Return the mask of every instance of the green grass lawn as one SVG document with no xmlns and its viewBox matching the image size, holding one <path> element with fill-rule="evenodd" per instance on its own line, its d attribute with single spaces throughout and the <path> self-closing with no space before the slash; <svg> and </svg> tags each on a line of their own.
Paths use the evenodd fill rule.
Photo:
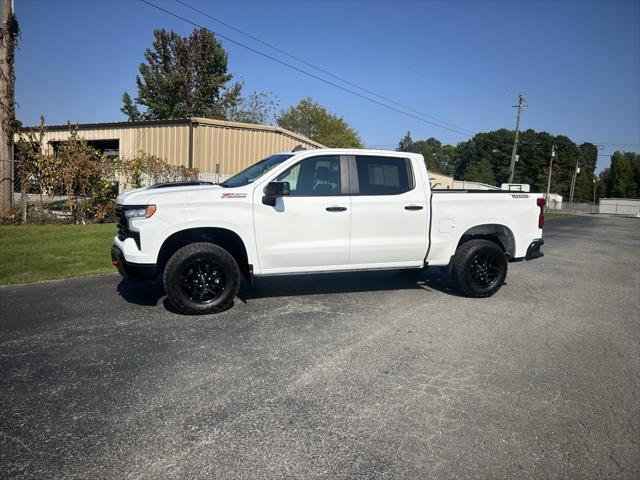
<svg viewBox="0 0 640 480">
<path fill-rule="evenodd" d="M 46 225 L 0 226 L 0 285 L 23 283 L 94 274 L 115 272 L 115 268 L 111 265 L 110 252 L 111 241 L 116 232 L 116 224 L 91 224 L 89 225 Z"/>
</svg>

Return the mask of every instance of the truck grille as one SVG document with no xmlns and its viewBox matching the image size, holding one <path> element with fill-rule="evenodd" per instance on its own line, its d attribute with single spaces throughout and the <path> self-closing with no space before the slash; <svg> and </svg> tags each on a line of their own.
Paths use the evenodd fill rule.
<svg viewBox="0 0 640 480">
<path fill-rule="evenodd" d="M 129 229 L 128 221 L 124 213 L 124 207 L 121 205 L 117 205 L 115 211 L 116 216 L 117 220 L 117 237 L 123 241 L 127 238 L 133 238 L 139 250 L 140 248 L 140 236 L 139 232 L 134 232 Z"/>
</svg>

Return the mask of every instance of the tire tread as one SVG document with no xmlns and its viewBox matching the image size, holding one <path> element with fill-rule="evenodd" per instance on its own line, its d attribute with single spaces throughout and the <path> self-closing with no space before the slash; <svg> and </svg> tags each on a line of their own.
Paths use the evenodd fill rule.
<svg viewBox="0 0 640 480">
<path fill-rule="evenodd" d="M 486 292 L 478 292 L 473 289 L 471 285 L 467 282 L 465 269 L 470 256 L 474 250 L 489 247 L 493 249 L 497 249 L 503 254 L 503 250 L 495 243 L 490 240 L 482 239 L 470 239 L 459 246 L 452 260 L 451 270 L 453 279 L 461 292 L 466 296 L 474 298 L 485 298 L 491 296 L 499 290 L 504 282 L 504 280 L 496 285 L 496 287 Z M 507 268 L 505 261 L 505 279 Z"/>
<path fill-rule="evenodd" d="M 219 313 L 229 308 L 232 304 L 240 286 L 240 271 L 236 261 L 228 251 L 217 245 L 206 242 L 199 242 L 189 244 L 179 249 L 171 256 L 166 265 L 162 277 L 165 290 L 170 303 L 181 313 L 191 315 Z M 220 262 L 227 265 L 225 272 L 229 278 L 227 279 L 228 285 L 228 289 L 225 293 L 224 298 L 220 303 L 212 305 L 204 305 L 200 307 L 195 307 L 189 302 L 185 300 L 179 285 L 171 278 L 182 262 L 189 257 L 203 251 L 215 254 Z"/>
</svg>

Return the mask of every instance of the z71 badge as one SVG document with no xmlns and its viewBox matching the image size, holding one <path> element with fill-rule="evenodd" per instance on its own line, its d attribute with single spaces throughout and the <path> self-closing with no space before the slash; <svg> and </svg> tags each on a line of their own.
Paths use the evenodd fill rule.
<svg viewBox="0 0 640 480">
<path fill-rule="evenodd" d="M 248 193 L 223 193 L 221 197 L 222 199 L 229 198 L 246 198 L 247 194 Z"/>
</svg>

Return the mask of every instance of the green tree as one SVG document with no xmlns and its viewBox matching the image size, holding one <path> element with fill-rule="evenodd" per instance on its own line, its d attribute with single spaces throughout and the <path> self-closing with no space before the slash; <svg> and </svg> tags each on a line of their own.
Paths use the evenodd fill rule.
<svg viewBox="0 0 640 480">
<path fill-rule="evenodd" d="M 491 162 L 486 158 L 480 160 L 469 164 L 465 170 L 463 179 L 466 181 L 471 181 L 483 183 L 491 185 L 495 185 L 496 181 Z"/>
<path fill-rule="evenodd" d="M 616 198 L 631 198 L 635 196 L 637 186 L 634 177 L 634 169 L 632 164 L 632 160 L 636 156 L 632 153 L 626 151 L 625 153 L 616 151 L 611 157 L 611 161 L 609 185 L 609 196 Z"/>
<path fill-rule="evenodd" d="M 596 146 L 591 143 L 584 143 L 578 146 L 580 154 L 580 172 L 576 178 L 576 182 L 574 198 L 576 202 L 593 202 L 593 190 L 594 186 L 593 182 L 596 177 L 595 171 L 597 164 L 598 150 Z"/>
<path fill-rule="evenodd" d="M 123 105 L 121 108 L 121 110 L 127 117 L 129 121 L 138 121 L 143 119 L 143 114 L 139 110 L 130 96 L 126 91 L 122 96 Z"/>
<path fill-rule="evenodd" d="M 461 179 L 465 178 L 466 169 L 472 164 L 480 161 L 484 159 L 488 160 L 491 165 L 495 180 L 499 184 L 508 181 L 509 173 L 509 165 L 514 132 L 504 129 L 494 131 L 479 133 L 469 140 L 458 144 L 456 148 L 457 154 L 457 159 L 454 166 L 453 171 L 455 178 Z"/>
<path fill-rule="evenodd" d="M 456 154 L 455 147 L 448 145 L 444 145 L 438 140 L 432 137 L 425 140 L 413 141 L 409 131 L 400 141 L 396 149 L 398 151 L 403 151 L 422 154 L 429 170 L 449 175 L 453 173 Z"/>
<path fill-rule="evenodd" d="M 269 123 L 279 103 L 277 98 L 269 93 L 265 92 L 252 92 L 249 96 L 241 98 L 239 102 L 231 107 L 228 111 L 227 120 L 232 121 L 259 124 L 265 124 Z"/>
<path fill-rule="evenodd" d="M 592 202 L 598 155 L 598 149 L 594 144 L 586 142 L 578 145 L 567 136 L 550 134 L 529 129 L 521 133 L 518 149 L 519 160 L 515 163 L 514 182 L 530 184 L 532 191 L 546 192 L 551 150 L 555 144 L 556 152 L 551 179 L 551 192 L 560 194 L 568 199 L 576 166 L 580 167 L 580 172 L 576 177 L 574 200 L 578 202 Z M 436 139 L 414 141 L 409 131 L 399 142 L 396 150 L 422 153 L 430 169 L 452 175 L 457 179 L 472 180 L 499 186 L 508 181 L 511 155 L 515 132 L 506 128 L 493 131 L 479 133 L 469 140 L 460 143 L 455 147 L 443 145 Z M 640 197 L 640 154 L 617 152 L 612 160 L 612 167 L 601 172 L 600 179 L 596 184 L 597 196 Z"/>
<path fill-rule="evenodd" d="M 279 126 L 306 136 L 311 139 L 329 147 L 362 148 L 362 142 L 356 130 L 351 127 L 344 119 L 330 112 L 310 98 L 305 98 L 296 105 L 282 112 L 276 119 Z"/>
<path fill-rule="evenodd" d="M 400 141 L 397 147 L 396 146 L 396 151 L 407 152 L 411 152 L 411 148 L 413 144 L 413 140 L 410 132 L 407 132 L 407 133 Z"/>
<path fill-rule="evenodd" d="M 633 173 L 633 182 L 635 187 L 633 192 L 631 192 L 633 198 L 640 198 L 640 154 L 628 153 Z"/>
<path fill-rule="evenodd" d="M 242 83 L 231 83 L 232 76 L 228 71 L 228 58 L 227 53 L 211 31 L 203 28 L 197 28 L 186 38 L 174 32 L 161 29 L 155 30 L 152 48 L 145 49 L 144 60 L 139 66 L 139 73 L 136 77 L 137 93 L 135 100 L 126 92 L 122 96 L 123 104 L 121 110 L 130 121 L 157 119 L 189 118 L 195 116 L 217 119 L 243 121 L 253 123 L 264 123 L 272 111 L 274 101 L 268 93 L 255 93 L 246 98 L 242 97 Z"/>
<path fill-rule="evenodd" d="M 579 147 L 569 138 L 562 135 L 554 136 L 546 132 L 539 132 L 529 129 L 522 132 L 518 149 L 519 158 L 515 165 L 514 182 L 530 184 L 532 191 L 546 191 L 549 164 L 552 146 L 556 145 L 557 149 L 552 172 L 551 192 L 559 193 L 568 199 L 571 186 L 571 180 L 577 163 L 581 170 L 576 179 L 575 200 L 581 202 L 592 202 L 593 190 L 593 181 L 597 159 L 597 149 L 593 144 L 585 143 Z M 461 143 L 456 147 L 457 154 L 453 170 L 456 178 L 464 178 L 468 167 L 486 158 L 490 163 L 496 180 L 495 185 L 499 185 L 508 181 L 511 155 L 515 131 L 501 129 L 496 131 L 479 133 L 469 140 Z"/>
<path fill-rule="evenodd" d="M 609 197 L 610 181 L 610 168 L 606 168 L 601 171 L 599 175 L 598 188 L 598 198 L 604 198 Z"/>
</svg>

